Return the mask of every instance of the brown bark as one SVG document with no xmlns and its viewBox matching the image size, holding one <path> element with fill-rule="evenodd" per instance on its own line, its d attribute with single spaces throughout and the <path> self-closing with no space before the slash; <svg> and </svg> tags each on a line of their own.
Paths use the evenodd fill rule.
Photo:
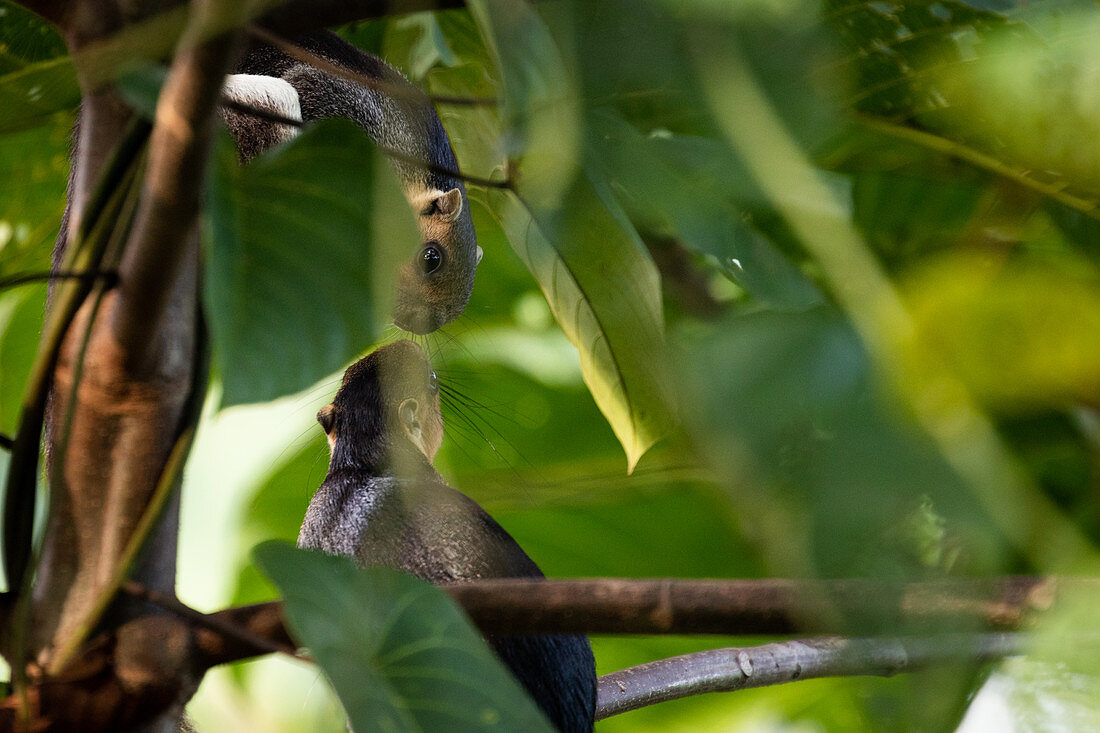
<svg viewBox="0 0 1100 733">
<path fill-rule="evenodd" d="M 93 320 L 90 301 L 85 304 L 66 337 L 56 372 L 49 439 L 55 452 L 65 413 L 73 410 L 67 454 L 51 456 L 56 468 L 42 561 L 34 590 L 31 654 L 43 666 L 56 649 L 71 641 L 113 579 L 124 551 L 147 506 L 178 433 L 195 374 L 198 262 L 196 216 L 211 123 L 222 74 L 231 62 L 231 39 L 201 40 L 207 19 L 193 12 L 193 22 L 183 40 L 162 95 L 149 152 L 149 163 L 133 233 L 121 265 L 118 286 L 107 294 Z M 76 232 L 89 194 L 131 115 L 110 88 L 99 85 L 96 73 L 82 74 L 80 50 L 117 31 L 122 24 L 162 10 L 163 4 L 84 2 L 74 3 L 70 16 L 73 30 L 68 36 L 84 90 L 76 171 L 71 193 L 70 232 Z M 175 586 L 175 513 L 169 510 L 162 530 L 143 562 L 145 583 L 169 590 Z M 85 329 L 91 330 L 75 405 L 68 404 Z"/>
</svg>

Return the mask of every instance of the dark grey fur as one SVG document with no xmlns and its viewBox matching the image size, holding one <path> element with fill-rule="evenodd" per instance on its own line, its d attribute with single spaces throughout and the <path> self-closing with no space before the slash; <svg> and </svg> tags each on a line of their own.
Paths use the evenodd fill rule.
<svg viewBox="0 0 1100 733">
<path fill-rule="evenodd" d="M 441 267 L 429 274 L 421 273 L 412 261 L 417 253 L 409 252 L 410 262 L 401 268 L 393 320 L 400 327 L 416 333 L 428 333 L 459 316 L 469 300 L 479 255 L 466 189 L 460 177 L 439 171 L 458 171 L 458 165 L 445 129 L 427 97 L 384 61 L 357 48 L 326 31 L 295 40 L 296 45 L 341 68 L 405 91 L 396 95 L 365 86 L 303 63 L 273 47 L 257 44 L 248 50 L 235 72 L 283 79 L 297 90 L 303 122 L 328 118 L 347 118 L 356 122 L 379 147 L 399 154 L 390 158 L 411 201 L 415 201 L 423 247 L 433 246 L 443 254 Z M 283 125 L 225 110 L 223 116 L 235 138 L 244 161 L 286 138 Z M 430 196 L 456 189 L 461 193 L 461 208 L 455 216 L 445 216 Z"/>
<path fill-rule="evenodd" d="M 447 485 L 424 456 L 388 419 L 402 399 L 413 396 L 426 405 L 432 399 L 423 386 L 427 367 L 421 355 L 418 363 L 402 364 L 400 385 L 390 385 L 389 394 L 378 384 L 385 372 L 376 352 L 350 368 L 333 404 L 329 434 L 335 438 L 329 473 L 311 501 L 298 538 L 301 547 L 354 558 L 359 565 L 387 565 L 433 582 L 499 577 L 543 577 L 539 569 L 512 537 L 476 503 Z M 590 731 L 593 726 L 596 691 L 594 660 L 587 638 L 578 635 L 488 636 L 489 643 L 553 722 L 562 731 Z M 397 342 L 386 349 L 392 350 L 410 342 Z"/>
</svg>

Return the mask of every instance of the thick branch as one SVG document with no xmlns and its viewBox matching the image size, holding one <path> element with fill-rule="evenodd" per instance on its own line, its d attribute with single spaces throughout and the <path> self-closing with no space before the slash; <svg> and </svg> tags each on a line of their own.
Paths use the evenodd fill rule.
<svg viewBox="0 0 1100 733">
<path fill-rule="evenodd" d="M 198 213 L 200 193 L 210 144 L 212 121 L 220 95 L 220 80 L 231 64 L 234 37 L 226 35 L 202 41 L 214 19 L 198 19 L 188 27 L 159 98 L 141 204 L 120 270 L 119 300 L 114 319 L 115 335 L 131 366 L 143 370 L 149 368 L 152 345 L 171 292 L 171 287 L 189 249 L 186 245 Z M 203 14 L 206 3 L 197 3 L 194 10 Z"/>
<path fill-rule="evenodd" d="M 1100 590 L 1100 579 L 1007 576 L 977 579 L 950 579 L 911 583 L 870 580 L 636 580 L 624 579 L 542 580 L 516 579 L 484 580 L 451 585 L 444 588 L 479 627 L 505 633 L 522 632 L 783 634 L 814 633 L 841 634 L 860 628 L 864 634 L 870 622 L 885 630 L 924 625 L 939 630 L 946 624 L 958 629 L 973 628 L 1016 629 L 1029 611 L 1048 609 L 1066 588 Z"/>
<path fill-rule="evenodd" d="M 620 579 L 542 580 L 501 579 L 466 582 L 443 587 L 483 631 L 501 633 L 681 634 L 778 635 L 809 632 L 841 634 L 866 617 L 869 609 L 896 624 L 883 630 L 896 632 L 897 626 L 926 624 L 930 630 L 957 629 L 1016 629 L 1024 624 L 1028 613 L 1049 610 L 1064 592 L 1096 592 L 1100 579 L 1007 576 L 995 578 L 939 580 L 904 584 L 870 580 L 632 580 Z M 282 623 L 282 602 L 272 602 L 225 610 L 210 615 L 267 640 L 254 644 L 212 636 L 204 642 L 205 667 L 268 653 L 270 644 L 288 646 L 290 637 Z"/>
<path fill-rule="evenodd" d="M 722 692 L 761 687 L 808 679 L 842 676 L 889 676 L 954 662 L 978 663 L 1025 653 L 1032 640 L 1030 634 L 1008 633 L 1004 634 L 957 634 L 912 638 L 852 639 L 828 638 L 786 641 L 749 647 L 716 649 L 664 659 L 604 675 L 598 682 L 596 720 L 650 705 L 710 692 Z"/>
</svg>

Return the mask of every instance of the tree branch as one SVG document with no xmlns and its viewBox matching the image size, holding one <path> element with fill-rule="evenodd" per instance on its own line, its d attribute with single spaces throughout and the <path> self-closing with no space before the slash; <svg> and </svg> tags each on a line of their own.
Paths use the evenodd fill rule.
<svg viewBox="0 0 1100 733">
<path fill-rule="evenodd" d="M 1000 634 L 955 634 L 926 637 L 866 639 L 845 639 L 830 637 L 772 643 L 749 647 L 716 649 L 659 660 L 602 676 L 598 682 L 596 716 L 598 720 L 650 705 L 710 692 L 723 692 L 762 687 L 807 679 L 843 676 L 890 676 L 953 662 L 977 663 L 1023 654 L 1033 641 L 1031 634 L 1004 633 Z"/>
<path fill-rule="evenodd" d="M 910 583 L 862 579 L 832 580 L 701 580 L 591 579 L 576 580 L 496 579 L 451 584 L 443 587 L 480 628 L 503 633 L 528 632 L 599 633 L 696 633 L 780 635 L 805 632 L 835 634 L 860 629 L 865 635 L 868 622 L 886 630 L 918 624 L 941 630 L 945 624 L 958 628 L 1017 629 L 1029 612 L 1049 609 L 1066 589 L 1100 591 L 1100 579 L 1005 576 L 996 578 L 948 579 Z"/>
<path fill-rule="evenodd" d="M 677 634 L 783 635 L 808 631 L 838 635 L 850 629 L 870 613 L 883 613 L 895 626 L 925 624 L 930 630 L 957 629 L 1013 630 L 1025 624 L 1028 613 L 1052 609 L 1064 593 L 1096 592 L 1100 579 L 1006 576 L 997 578 L 959 579 L 903 583 L 869 580 L 637 580 L 615 579 L 557 580 L 495 579 L 450 584 L 442 587 L 483 632 L 504 633 Z M 211 614 L 268 641 L 252 644 L 209 637 L 204 650 L 206 665 L 213 666 L 267 653 L 270 644 L 293 645 L 282 623 L 282 602 L 276 601 L 229 609 Z"/>
<path fill-rule="evenodd" d="M 213 614 L 204 614 L 182 603 L 173 595 L 146 588 L 135 582 L 127 581 L 121 586 L 121 590 L 134 598 L 148 602 L 193 624 L 196 628 L 197 635 L 196 644 L 201 653 L 200 667 L 207 668 L 221 663 L 218 659 L 226 656 L 230 648 L 248 652 L 250 656 L 272 653 L 282 653 L 293 656 L 298 655 L 295 646 L 282 629 L 281 609 L 260 609 L 253 607 L 243 607 Z M 203 634 L 204 630 L 212 633 Z"/>
<path fill-rule="evenodd" d="M 197 14 L 185 31 L 158 102 L 141 204 L 120 270 L 121 280 L 113 326 L 116 337 L 130 367 L 147 371 L 156 333 L 172 290 L 171 286 L 190 248 L 186 245 L 198 213 L 200 193 L 210 146 L 212 119 L 220 96 L 220 80 L 231 64 L 235 37 L 230 33 L 205 40 L 209 28 L 218 25 L 213 3 L 196 1 L 193 12 Z"/>
<path fill-rule="evenodd" d="M 816 612 L 823 597 L 857 595 L 852 604 L 871 593 L 892 597 L 902 619 L 957 620 L 974 627 L 976 621 L 1005 626 L 1023 623 L 1025 611 L 1051 608 L 1060 594 L 1095 592 L 1100 579 L 1010 577 L 924 582 L 905 584 L 866 580 L 822 581 L 684 581 L 606 580 L 521 582 L 510 580 L 479 581 L 444 587 L 487 632 L 526 632 L 691 633 L 704 629 L 738 634 L 785 629 L 805 611 Z M 202 614 L 169 596 L 128 582 L 121 590 L 170 613 L 140 616 L 88 643 L 81 656 L 58 674 L 37 679 L 29 692 L 35 715 L 62 725 L 44 730 L 66 730 L 65 724 L 89 719 L 69 701 L 121 696 L 122 703 L 99 713 L 114 716 L 156 713 L 144 707 L 150 699 L 165 701 L 178 689 L 181 668 L 200 673 L 213 666 L 278 651 L 293 654 L 295 646 L 282 621 L 281 601 Z M 952 662 L 976 663 L 1025 652 L 1029 635 L 1016 633 L 937 633 L 917 636 L 846 639 L 835 636 L 708 651 L 657 661 L 604 676 L 599 682 L 598 717 L 602 718 L 646 705 L 705 692 L 737 690 L 817 677 L 857 675 L 889 675 Z M 505 606 L 524 608 L 545 603 L 550 610 L 542 614 L 501 614 Z M 13 697 L 0 702 L 0 726 L 19 702 Z M 119 717 L 104 717 L 93 730 L 117 730 Z M 135 692 L 127 681 L 137 675 L 148 683 Z M 612 604 L 621 627 L 608 627 Z M 159 639 L 165 640 L 155 654 L 142 652 Z M 1085 634 L 1082 643 L 1100 643 L 1098 634 Z"/>
</svg>

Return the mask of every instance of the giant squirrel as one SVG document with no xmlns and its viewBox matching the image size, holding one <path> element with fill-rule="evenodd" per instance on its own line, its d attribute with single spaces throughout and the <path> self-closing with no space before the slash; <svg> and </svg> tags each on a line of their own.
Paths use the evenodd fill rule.
<svg viewBox="0 0 1100 733">
<path fill-rule="evenodd" d="M 300 532 L 298 546 L 352 558 L 360 565 L 388 565 L 435 583 L 494 577 L 543 577 L 539 568 L 505 530 L 475 502 L 448 485 L 432 466 L 444 434 L 437 380 L 420 347 L 409 341 L 397 341 L 368 355 L 348 369 L 333 402 L 317 414 L 331 447 L 330 470 L 309 504 Z M 590 731 L 593 725 L 596 691 L 594 660 L 586 637 L 574 635 L 490 635 L 486 639 L 550 719 L 562 731 Z"/>
<path fill-rule="evenodd" d="M 477 243 L 464 184 L 454 173 L 459 169 L 447 134 L 427 98 L 398 72 L 377 57 L 362 51 L 327 30 L 294 41 L 302 49 L 350 72 L 380 82 L 379 88 L 370 88 L 302 62 L 270 46 L 259 43 L 250 47 L 224 85 L 223 94 L 234 102 L 301 122 L 334 117 L 348 118 L 357 123 L 379 147 L 397 154 L 392 160 L 417 219 L 423 245 L 416 255 L 401 266 L 393 315 L 396 326 L 420 334 L 431 332 L 460 315 L 468 301 L 482 252 Z M 242 158 L 246 160 L 295 135 L 297 128 L 225 108 L 221 114 L 233 134 Z"/>
</svg>

